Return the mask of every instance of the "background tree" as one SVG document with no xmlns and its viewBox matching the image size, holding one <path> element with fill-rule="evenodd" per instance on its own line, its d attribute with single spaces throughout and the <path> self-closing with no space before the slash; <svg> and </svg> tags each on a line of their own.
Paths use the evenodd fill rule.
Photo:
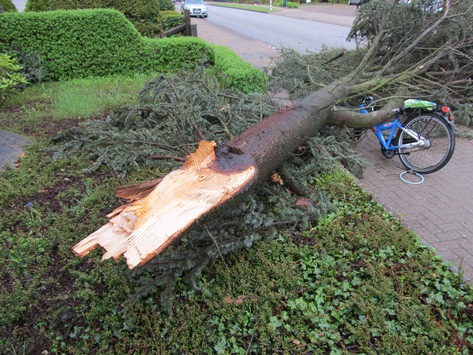
<svg viewBox="0 0 473 355">
<path fill-rule="evenodd" d="M 11 0 L 0 0 L 0 9 L 3 9 L 3 11 L 8 12 L 16 12 L 18 11 L 15 6 Z"/>
</svg>

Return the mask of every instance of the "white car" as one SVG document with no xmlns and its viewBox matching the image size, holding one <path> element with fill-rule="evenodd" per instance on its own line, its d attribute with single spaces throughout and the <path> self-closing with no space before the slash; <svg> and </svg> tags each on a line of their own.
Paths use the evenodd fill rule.
<svg viewBox="0 0 473 355">
<path fill-rule="evenodd" d="M 203 0 L 184 0 L 181 5 L 181 14 L 184 14 L 185 10 L 189 10 L 190 12 L 190 16 L 193 16 L 207 18 L 208 16 L 208 12 L 206 4 L 207 3 Z"/>
</svg>

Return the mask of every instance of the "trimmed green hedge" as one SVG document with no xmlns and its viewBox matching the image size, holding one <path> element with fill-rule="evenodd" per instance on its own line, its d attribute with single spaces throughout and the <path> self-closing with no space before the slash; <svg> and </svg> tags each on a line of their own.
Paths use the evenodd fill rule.
<svg viewBox="0 0 473 355">
<path fill-rule="evenodd" d="M 1 15 L 0 28 L 1 35 L 0 44 L 3 49 L 16 48 L 28 54 L 36 50 L 41 56 L 50 79 L 55 80 L 118 74 L 130 74 L 136 72 L 174 72 L 184 67 L 191 67 L 200 61 L 214 63 L 214 54 L 205 41 L 195 38 L 150 39 L 142 37 L 132 24 L 120 12 L 110 9 L 79 10 L 16 14 L 5 13 Z"/>
<path fill-rule="evenodd" d="M 83 0 L 79 1 L 73 0 L 28 0 L 26 7 L 26 11 L 38 12 L 64 10 L 92 9 L 105 8 L 115 9 L 123 13 L 127 18 L 138 30 L 143 36 L 152 37 L 159 37 L 161 29 L 159 18 L 161 11 L 167 11 L 171 10 L 175 12 L 175 7 L 171 0 Z"/>
<path fill-rule="evenodd" d="M 160 14 L 160 18 L 162 21 L 164 30 L 167 30 L 176 27 L 185 23 L 185 19 L 183 15 L 175 11 L 161 11 Z"/>
<path fill-rule="evenodd" d="M 143 38 L 136 29 L 125 17 L 122 13 L 112 9 L 99 9 L 97 10 L 79 10 L 21 13 L 4 13 L 0 15 L 0 52 L 7 52 L 12 49 L 24 53 L 37 52 L 43 61 L 49 80 L 59 80 L 120 74 L 125 75 L 140 73 L 175 72 L 184 69 L 193 69 L 200 63 L 205 63 L 215 72 L 223 71 L 225 84 L 246 92 L 266 90 L 266 78 L 263 73 L 238 57 L 235 53 L 224 47 L 211 46 L 202 39 L 191 37 L 182 37 L 159 39 Z"/>
</svg>

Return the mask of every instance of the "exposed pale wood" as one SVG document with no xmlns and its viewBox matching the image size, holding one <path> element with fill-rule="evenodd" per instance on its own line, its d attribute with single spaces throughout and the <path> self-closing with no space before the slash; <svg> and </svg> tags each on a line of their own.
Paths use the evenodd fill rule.
<svg viewBox="0 0 473 355">
<path fill-rule="evenodd" d="M 215 143 L 202 141 L 195 153 L 191 154 L 181 168 L 173 171 L 162 179 L 148 195 L 112 212 L 110 222 L 74 246 L 72 251 L 80 256 L 85 256 L 98 245 L 102 246 L 106 251 L 102 259 L 113 258 L 117 259 L 123 254 L 130 269 L 143 264 L 163 250 L 197 220 L 211 210 L 220 205 L 235 195 L 249 183 L 256 176 L 256 167 L 251 164 L 234 166 L 230 169 L 220 165 L 215 153 Z M 133 194 L 133 189 L 125 190 L 124 197 L 134 199 L 141 194 Z"/>
</svg>

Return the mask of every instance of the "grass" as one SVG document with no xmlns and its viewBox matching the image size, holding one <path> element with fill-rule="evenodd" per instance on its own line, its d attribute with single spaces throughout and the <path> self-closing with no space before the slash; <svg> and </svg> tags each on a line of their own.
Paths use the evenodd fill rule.
<svg viewBox="0 0 473 355">
<path fill-rule="evenodd" d="M 50 95 L 54 97 L 53 106 L 56 112 L 56 117 L 89 117 L 94 113 L 115 108 L 136 100 L 138 94 L 144 83 L 150 77 L 145 75 L 138 75 L 134 78 L 118 77 L 109 77 L 97 79 L 87 79 L 75 80 L 67 82 L 61 92 L 55 92 Z"/>
<path fill-rule="evenodd" d="M 280 10 L 274 8 L 274 6 L 271 10 L 269 6 L 261 5 L 262 6 L 249 5 L 239 4 L 233 3 L 214 3 L 216 2 L 212 3 L 212 6 L 216 6 L 223 7 L 245 10 L 259 12 L 268 13 L 275 12 L 279 12 Z"/>
<path fill-rule="evenodd" d="M 29 86 L 24 90 L 9 98 L 8 103 L 10 109 L 8 113 L 1 113 L 3 127 L 14 132 L 29 134 L 39 128 L 43 121 L 58 121 L 71 118 L 73 119 L 88 118 L 95 114 L 102 113 L 129 103 L 135 102 L 142 87 L 149 77 L 145 75 L 137 75 L 133 77 L 108 77 L 85 79 L 79 79 L 63 82 L 49 82 Z"/>
<path fill-rule="evenodd" d="M 330 195 L 336 210 L 298 235 L 282 227 L 275 239 L 257 244 L 251 249 L 228 255 L 204 270 L 195 290 L 179 279 L 171 314 L 160 309 L 159 300 L 165 297 L 152 283 L 160 276 L 149 266 L 130 273 L 124 262 L 100 261 L 101 253 L 97 251 L 82 259 L 71 254 L 70 247 L 103 223 L 105 215 L 120 203 L 112 194 L 116 186 L 157 176 L 156 170 L 142 168 L 124 180 L 105 170 L 89 175 L 83 172 L 87 164 L 80 156 L 60 161 L 50 161 L 47 149 L 53 135 L 84 120 L 101 118 L 116 105 L 132 103 L 144 78 L 133 79 L 115 78 L 35 85 L 10 99 L 0 115 L 0 129 L 9 129 L 32 137 L 35 142 L 27 151 L 18 169 L 3 171 L 0 179 L 0 353 L 36 353 L 40 352 L 76 354 L 91 353 L 137 354 L 210 353 L 391 353 L 406 354 L 429 353 L 464 354 L 473 352 L 473 290 L 414 235 L 407 230 L 344 172 L 339 171 L 313 180 L 312 187 Z"/>
</svg>

